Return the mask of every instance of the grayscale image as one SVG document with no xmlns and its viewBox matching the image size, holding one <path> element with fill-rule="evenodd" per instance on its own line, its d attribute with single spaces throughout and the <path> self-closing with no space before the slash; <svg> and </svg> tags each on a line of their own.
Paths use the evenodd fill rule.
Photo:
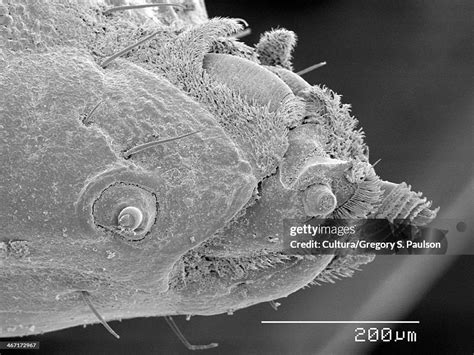
<svg viewBox="0 0 474 355">
<path fill-rule="evenodd" d="M 304 354 L 471 354 L 474 350 L 473 224 L 474 208 L 473 142 L 474 88 L 473 3 L 469 1 L 315 1 L 273 2 L 181 0 L 0 0 L 0 354 Z"/>
</svg>

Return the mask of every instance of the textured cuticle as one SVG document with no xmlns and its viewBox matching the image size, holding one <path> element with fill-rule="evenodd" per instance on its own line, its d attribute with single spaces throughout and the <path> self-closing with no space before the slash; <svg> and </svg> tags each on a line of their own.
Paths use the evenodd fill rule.
<svg viewBox="0 0 474 355">
<path fill-rule="evenodd" d="M 55 296 L 80 290 L 86 302 L 90 297 L 107 320 L 145 316 L 167 316 L 177 314 L 216 314 L 285 296 L 305 286 L 352 275 L 355 269 L 373 259 L 358 255 L 291 256 L 283 247 L 283 221 L 311 217 L 338 219 L 368 218 L 409 219 L 416 225 L 428 224 L 436 215 L 425 198 L 405 184 L 382 183 L 369 162 L 363 131 L 340 96 L 323 86 L 311 85 L 292 71 L 291 55 L 297 36 L 284 28 L 265 33 L 254 48 L 229 37 L 243 29 L 237 20 L 218 18 L 207 20 L 189 10 L 177 12 L 180 19 L 196 26 L 166 26 L 170 17 L 150 9 L 119 11 L 104 16 L 104 5 L 92 6 L 93 2 L 19 1 L 23 14 L 15 10 L 7 16 L 0 5 L 0 25 L 15 29 L 20 23 L 25 30 L 0 36 L 1 46 L 8 50 L 2 55 L 0 69 L 3 114 L 0 122 L 6 129 L 5 157 L 11 157 L 8 168 L 0 172 L 7 188 L 5 199 L 0 206 L 4 239 L 16 233 L 29 239 L 0 242 L 0 257 L 8 258 L 0 284 L 5 285 L 6 297 L 0 297 L 0 336 L 26 335 L 24 329 L 2 334 L 4 324 L 35 324 L 35 334 L 98 321 L 91 315 L 83 315 L 83 303 Z M 3 8 L 13 9 L 18 6 L 10 3 Z M 35 271 L 30 265 L 43 265 Z M 13 210 L 21 210 L 11 219 Z"/>
<path fill-rule="evenodd" d="M 292 91 L 285 82 L 265 68 L 247 59 L 226 54 L 219 54 L 211 53 L 204 56 L 203 68 L 220 82 L 238 91 L 249 103 L 253 103 L 264 106 L 268 105 L 270 111 L 276 111 L 281 104 L 288 96 L 292 96 Z"/>
<path fill-rule="evenodd" d="M 269 66 L 263 66 L 268 70 L 276 75 L 289 86 L 293 93 L 297 95 L 302 91 L 311 87 L 311 85 L 307 82 L 300 76 L 293 72 L 287 69 L 281 67 Z"/>
</svg>

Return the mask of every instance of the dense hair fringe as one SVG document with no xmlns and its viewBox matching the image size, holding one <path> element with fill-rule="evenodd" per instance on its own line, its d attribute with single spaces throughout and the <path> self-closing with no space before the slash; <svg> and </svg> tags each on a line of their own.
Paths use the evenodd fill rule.
<svg viewBox="0 0 474 355">
<path fill-rule="evenodd" d="M 275 30 L 268 31 L 261 35 L 261 37 L 256 47 L 256 51 L 262 64 L 264 65 L 279 66 L 289 70 L 293 70 L 292 63 L 292 53 L 297 41 L 297 37 L 295 33 L 286 29 L 273 29 Z"/>
<path fill-rule="evenodd" d="M 167 44 L 160 52 L 161 62 L 156 64 L 163 75 L 172 83 L 202 104 L 212 113 L 215 119 L 231 138 L 243 151 L 245 157 L 251 164 L 256 177 L 260 180 L 274 173 L 287 149 L 288 144 L 287 137 L 289 127 L 303 115 L 304 107 L 299 99 L 293 96 L 285 98 L 278 109 L 274 112 L 270 111 L 268 106 L 253 105 L 247 102 L 239 92 L 215 80 L 201 67 L 205 53 L 209 52 L 219 38 L 230 35 L 242 28 L 235 20 L 214 18 L 202 25 L 181 33 L 172 44 Z M 190 48 L 189 43 L 194 43 Z"/>
<path fill-rule="evenodd" d="M 369 263 L 373 261 L 376 256 L 372 254 L 354 255 L 350 254 L 343 256 L 336 256 L 331 262 L 309 285 L 321 285 L 321 283 L 335 283 L 335 280 L 338 280 L 342 278 L 352 277 L 355 271 L 360 271 L 360 266 Z"/>
<path fill-rule="evenodd" d="M 347 176 L 349 182 L 355 184 L 355 190 L 351 197 L 334 211 L 332 217 L 336 219 L 349 219 L 366 218 L 377 210 L 381 200 L 382 192 L 381 187 L 380 189 L 381 182 L 379 178 L 375 173 L 374 169 L 368 163 L 356 162 L 351 170 L 351 176 Z"/>
<path fill-rule="evenodd" d="M 318 124 L 321 128 L 321 137 L 325 144 L 325 150 L 331 157 L 343 160 L 353 160 L 368 161 L 368 149 L 364 141 L 365 135 L 362 129 L 357 127 L 359 122 L 356 118 L 351 115 L 351 105 L 341 103 L 341 96 L 324 86 L 319 86 L 315 85 L 308 89 L 301 91 L 300 94 L 305 100 L 306 104 L 306 115 L 305 122 Z"/>
</svg>

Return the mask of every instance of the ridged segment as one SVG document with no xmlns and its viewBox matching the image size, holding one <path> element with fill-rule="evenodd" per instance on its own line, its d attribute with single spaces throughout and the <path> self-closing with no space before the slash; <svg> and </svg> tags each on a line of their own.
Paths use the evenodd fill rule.
<svg viewBox="0 0 474 355">
<path fill-rule="evenodd" d="M 223 54 L 209 53 L 204 56 L 203 68 L 220 82 L 236 90 L 252 104 L 257 104 L 263 106 L 269 106 L 270 111 L 276 111 L 286 97 L 293 95 L 291 89 L 277 76 L 263 67 L 247 59 L 227 54 Z"/>
<path fill-rule="evenodd" d="M 392 222 L 396 219 L 408 219 L 413 225 L 424 225 L 432 221 L 436 216 L 439 208 L 433 209 L 435 210 L 430 209 L 432 202 L 423 197 L 421 192 L 415 192 L 411 191 L 411 186 L 403 182 L 394 187 L 386 184 L 383 185 L 388 189 L 392 188 L 383 200 L 380 206 L 375 214 L 375 218 L 384 218 Z"/>
</svg>

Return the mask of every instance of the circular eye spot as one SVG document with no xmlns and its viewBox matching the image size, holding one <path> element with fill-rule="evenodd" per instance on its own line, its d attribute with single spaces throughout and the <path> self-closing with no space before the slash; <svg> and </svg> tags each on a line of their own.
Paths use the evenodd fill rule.
<svg viewBox="0 0 474 355">
<path fill-rule="evenodd" d="M 125 229 L 135 230 L 142 224 L 143 218 L 143 214 L 139 208 L 135 207 L 125 207 L 120 213 L 118 217 L 118 225 Z"/>
<path fill-rule="evenodd" d="M 123 238 L 129 241 L 139 241 L 145 238 L 149 234 L 157 216 L 158 206 L 156 195 L 152 192 L 140 186 L 128 183 L 120 182 L 109 186 L 103 190 L 101 194 L 93 203 L 93 217 L 95 226 L 99 229 L 109 234 Z"/>
</svg>

